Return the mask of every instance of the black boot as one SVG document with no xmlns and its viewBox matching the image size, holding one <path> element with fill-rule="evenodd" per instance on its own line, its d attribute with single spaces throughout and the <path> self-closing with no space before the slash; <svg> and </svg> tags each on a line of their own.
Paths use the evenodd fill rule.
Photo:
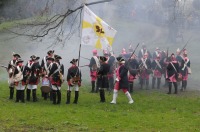
<svg viewBox="0 0 200 132">
<path fill-rule="evenodd" d="M 25 99 L 24 94 L 24 90 L 19 91 L 21 92 L 21 102 L 24 103 L 25 103 L 25 101 L 24 97 Z"/>
<path fill-rule="evenodd" d="M 132 93 L 133 91 L 133 82 L 130 83 L 129 81 L 129 93 Z"/>
<path fill-rule="evenodd" d="M 169 92 L 166 94 L 171 94 L 172 82 L 168 82 L 169 88 Z"/>
<path fill-rule="evenodd" d="M 75 91 L 75 98 L 73 103 L 76 104 L 77 104 L 79 95 L 79 91 Z"/>
<path fill-rule="evenodd" d="M 37 102 L 36 91 L 36 89 L 34 89 L 32 90 L 33 102 Z"/>
<path fill-rule="evenodd" d="M 59 90 L 57 90 L 57 104 L 60 104 L 61 100 L 61 91 Z"/>
<path fill-rule="evenodd" d="M 95 87 L 95 81 L 91 81 L 92 86 L 92 90 L 89 92 L 94 93 Z"/>
<path fill-rule="evenodd" d="M 154 76 L 152 79 L 152 89 L 156 88 L 155 87 L 155 83 L 156 79 Z"/>
<path fill-rule="evenodd" d="M 9 99 L 13 99 L 14 91 L 14 87 L 9 87 L 10 89 L 10 95 Z"/>
<path fill-rule="evenodd" d="M 66 104 L 70 104 L 71 93 L 72 92 L 68 90 L 67 93 L 67 99 Z"/>
<path fill-rule="evenodd" d="M 146 79 L 146 90 L 150 89 L 149 88 L 149 79 Z"/>
<path fill-rule="evenodd" d="M 99 91 L 98 81 L 96 81 L 96 88 L 95 92 L 98 93 Z"/>
<path fill-rule="evenodd" d="M 160 89 L 161 79 L 162 78 L 157 78 L 157 89 Z"/>
<path fill-rule="evenodd" d="M 178 89 L 177 82 L 173 82 L 175 90 L 174 94 L 177 94 L 178 93 Z"/>
<path fill-rule="evenodd" d="M 187 80 L 185 80 L 185 89 L 183 90 L 186 90 L 187 86 Z"/>
<path fill-rule="evenodd" d="M 100 90 L 100 102 L 105 102 L 105 93 L 104 89 L 100 89 L 99 92 Z"/>
<path fill-rule="evenodd" d="M 56 91 L 54 90 L 52 90 L 52 96 L 53 104 L 56 104 Z"/>
<path fill-rule="evenodd" d="M 16 101 L 14 102 L 19 102 L 20 98 L 20 90 L 16 90 Z"/>
<path fill-rule="evenodd" d="M 30 95 L 31 91 L 32 90 L 28 89 L 26 91 L 26 100 L 29 101 L 30 101 Z"/>
</svg>

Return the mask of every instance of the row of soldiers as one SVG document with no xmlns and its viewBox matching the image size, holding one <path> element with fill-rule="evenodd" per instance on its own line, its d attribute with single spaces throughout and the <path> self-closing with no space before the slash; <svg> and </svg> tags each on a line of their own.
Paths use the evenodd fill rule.
<svg viewBox="0 0 200 132">
<path fill-rule="evenodd" d="M 156 88 L 160 89 L 161 82 L 161 78 L 164 77 L 165 79 L 165 86 L 169 85 L 168 86 L 170 91 L 167 93 L 171 93 L 172 85 L 173 83 L 175 88 L 175 92 L 177 95 L 178 89 L 178 85 L 181 81 L 182 82 L 181 91 L 185 90 L 187 86 L 188 74 L 191 74 L 190 64 L 190 60 L 187 55 L 187 52 L 185 48 L 181 50 L 177 49 L 177 50 L 176 54 L 172 53 L 169 57 L 167 52 L 163 51 L 162 51 L 158 48 L 157 47 L 155 51 L 152 56 L 151 53 L 147 50 L 146 45 L 142 45 L 142 49 L 140 50 L 139 51 L 137 56 L 134 52 L 133 54 L 133 49 L 130 45 L 128 53 L 123 47 L 121 54 L 118 56 L 124 58 L 125 62 L 124 64 L 126 69 L 128 69 L 128 81 L 129 87 L 128 85 L 128 90 L 131 94 L 133 91 L 133 87 L 134 81 L 137 77 L 139 80 L 140 88 L 143 89 L 144 87 L 149 90 L 149 83 L 150 75 L 152 75 L 152 89 Z M 114 52 L 108 52 L 108 50 L 104 50 L 103 53 L 106 59 L 106 63 L 110 66 L 110 68 L 107 74 L 108 81 L 107 86 L 106 88 L 110 91 L 114 89 L 114 83 L 117 81 L 114 81 L 114 76 L 117 75 L 116 71 L 115 71 L 117 67 L 116 64 L 116 59 L 113 53 Z M 98 92 L 99 88 L 98 83 L 98 70 L 100 67 L 100 65 L 98 61 L 98 57 L 97 50 L 93 50 L 93 56 L 90 60 L 90 66 L 89 64 L 90 70 L 91 82 L 92 88 L 91 92 Z M 94 85 L 97 84 L 96 86 Z"/>
<path fill-rule="evenodd" d="M 26 100 L 30 102 L 31 91 L 32 93 L 33 102 L 37 102 L 36 90 L 38 89 L 38 85 L 40 82 L 40 78 L 42 78 L 42 82 L 41 87 L 42 95 L 46 101 L 49 96 L 53 103 L 54 104 L 60 104 L 61 102 L 61 85 L 63 84 L 64 78 L 63 80 L 64 72 L 64 65 L 59 61 L 63 58 L 61 56 L 54 54 L 54 50 L 51 50 L 47 52 L 47 56 L 45 56 L 42 60 L 40 65 L 39 61 L 40 57 L 33 55 L 31 56 L 29 61 L 24 65 L 23 62 L 24 62 L 19 54 L 13 53 L 13 58 L 9 63 L 7 69 L 9 76 L 9 81 L 10 95 L 9 99 L 13 99 L 14 93 L 14 88 L 16 88 L 16 102 L 25 102 L 25 89 L 26 91 Z M 76 66 L 78 59 L 71 59 L 73 60 L 69 62 L 73 65 L 72 66 L 68 68 L 67 81 L 68 85 L 67 94 L 67 99 L 66 104 L 70 104 L 71 87 L 75 87 L 75 98 L 73 103 L 77 104 L 79 95 L 79 88 L 81 84 L 81 72 L 77 66 Z M 78 79 L 74 80 L 75 77 L 78 77 Z"/>
</svg>

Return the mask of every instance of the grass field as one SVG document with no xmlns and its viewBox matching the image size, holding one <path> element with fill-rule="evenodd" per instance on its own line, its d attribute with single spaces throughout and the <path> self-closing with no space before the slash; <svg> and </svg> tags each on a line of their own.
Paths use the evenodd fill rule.
<svg viewBox="0 0 200 132">
<path fill-rule="evenodd" d="M 15 100 L 9 100 L 8 97 L 9 92 L 6 82 L 1 82 L 0 85 L 0 123 L 0 131 L 22 131 L 27 132 L 34 131 L 106 131 L 137 131 L 154 132 L 158 131 L 167 132 L 171 131 L 182 132 L 187 132 L 200 131 L 199 121 L 200 123 L 200 94 L 196 91 L 188 91 L 180 93 L 177 95 L 167 95 L 166 93 L 167 89 L 158 90 L 135 90 L 132 96 L 135 100 L 134 104 L 128 104 L 128 100 L 121 91 L 118 97 L 116 106 L 109 103 L 112 99 L 112 95 L 106 94 L 106 103 L 99 103 L 99 94 L 89 93 L 89 86 L 81 86 L 80 93 L 79 102 L 77 105 L 73 104 L 65 105 L 66 97 L 66 83 L 62 89 L 62 101 L 60 105 L 53 105 L 52 102 L 43 100 L 40 93 L 40 90 L 36 91 L 39 101 L 34 103 L 33 102 L 15 103 Z M 74 97 L 74 92 L 72 92 L 72 102 Z"/>
</svg>

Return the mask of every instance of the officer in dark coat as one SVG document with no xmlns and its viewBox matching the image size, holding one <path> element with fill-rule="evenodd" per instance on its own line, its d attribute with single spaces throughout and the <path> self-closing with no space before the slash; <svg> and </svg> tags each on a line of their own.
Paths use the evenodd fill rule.
<svg viewBox="0 0 200 132">
<path fill-rule="evenodd" d="M 19 58 L 21 58 L 19 54 L 13 53 L 13 59 L 9 62 L 7 70 L 9 77 L 8 81 L 9 79 L 8 83 L 9 83 L 10 94 L 9 99 L 13 99 L 14 91 L 14 87 L 13 78 L 14 70 L 16 66 L 16 62 L 17 62 Z"/>
<path fill-rule="evenodd" d="M 137 55 L 133 54 L 128 63 L 128 70 L 129 70 L 128 74 L 129 88 L 130 89 L 128 89 L 131 94 L 133 91 L 133 87 L 134 81 L 136 78 L 138 73 L 139 65 L 138 60 L 137 62 L 136 56 Z"/>
<path fill-rule="evenodd" d="M 169 86 L 169 90 L 168 94 L 171 94 L 172 84 L 173 83 L 175 90 L 174 94 L 177 94 L 178 92 L 177 81 L 179 74 L 179 64 L 176 59 L 174 53 L 172 53 L 171 56 L 171 60 L 167 67 L 167 75 L 166 79 L 168 80 Z"/>
<path fill-rule="evenodd" d="M 77 65 L 77 63 L 78 59 L 71 59 L 73 60 L 69 62 L 73 65 L 68 69 L 67 78 L 68 85 L 67 94 L 67 99 L 66 104 L 70 104 L 71 93 L 73 86 L 75 90 L 75 95 L 74 102 L 72 103 L 76 104 L 78 103 L 79 93 L 79 88 L 81 85 L 81 72 Z"/>
<path fill-rule="evenodd" d="M 29 75 L 27 83 L 27 88 L 26 93 L 27 95 L 26 100 L 29 101 L 30 101 L 30 96 L 32 90 L 32 94 L 33 102 L 36 102 L 37 100 L 36 92 L 38 83 L 39 83 L 40 75 L 41 67 L 38 61 L 40 57 L 35 57 L 37 56 L 33 55 L 29 58 L 31 58 L 26 65 L 26 66 L 29 70 L 28 73 L 29 71 Z"/>
<path fill-rule="evenodd" d="M 117 59 L 119 66 L 116 71 L 116 77 L 115 81 L 116 81 L 115 83 L 113 95 L 113 100 L 109 103 L 114 104 L 116 104 L 116 99 L 118 95 L 118 92 L 121 88 L 127 97 L 129 101 L 128 103 L 131 104 L 134 102 L 129 92 L 128 91 L 128 86 L 129 88 L 128 83 L 129 85 L 128 80 L 128 70 L 125 66 L 124 63 L 125 65 L 125 59 L 122 57 L 118 57 L 115 59 Z"/>
<path fill-rule="evenodd" d="M 104 88 L 108 89 L 109 85 L 108 87 L 108 76 L 107 76 L 110 69 L 110 65 L 106 63 L 107 60 L 105 56 L 101 56 L 99 57 L 100 63 L 100 67 L 97 73 L 97 85 L 99 89 L 100 93 L 100 102 L 103 102 L 101 103 L 105 102 L 105 93 Z"/>
<path fill-rule="evenodd" d="M 52 65 L 50 69 L 49 75 L 48 75 L 50 79 L 52 91 L 52 94 L 53 104 L 60 104 L 61 102 L 61 87 L 63 80 L 64 68 L 63 64 L 60 63 L 60 59 L 62 59 L 61 56 L 57 55 L 55 56 L 55 60 Z"/>
</svg>

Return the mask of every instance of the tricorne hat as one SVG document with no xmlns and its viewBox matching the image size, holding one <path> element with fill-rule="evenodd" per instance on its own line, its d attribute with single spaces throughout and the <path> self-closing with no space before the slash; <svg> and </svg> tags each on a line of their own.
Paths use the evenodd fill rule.
<svg viewBox="0 0 200 132">
<path fill-rule="evenodd" d="M 13 52 L 12 56 L 13 55 L 15 57 L 21 58 L 22 57 L 18 54 Z"/>
<path fill-rule="evenodd" d="M 19 58 L 16 63 L 17 64 L 23 62 L 25 62 L 20 58 Z"/>
<path fill-rule="evenodd" d="M 99 59 L 100 60 L 104 62 L 108 60 L 107 59 L 105 56 L 100 56 Z"/>
<path fill-rule="evenodd" d="M 78 61 L 78 59 L 71 59 L 73 60 L 69 62 L 73 64 Z"/>
<path fill-rule="evenodd" d="M 49 55 L 54 53 L 54 50 L 50 50 L 46 53 Z"/>
<path fill-rule="evenodd" d="M 120 56 L 121 57 L 118 57 L 116 58 L 119 63 L 125 63 L 125 59 L 124 58 Z"/>
</svg>

